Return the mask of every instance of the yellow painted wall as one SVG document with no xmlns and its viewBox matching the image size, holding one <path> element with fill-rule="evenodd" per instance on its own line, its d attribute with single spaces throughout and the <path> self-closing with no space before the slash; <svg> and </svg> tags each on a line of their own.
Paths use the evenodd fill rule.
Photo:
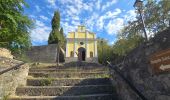
<svg viewBox="0 0 170 100">
<path fill-rule="evenodd" d="M 94 38 L 94 34 L 88 33 L 87 38 Z"/>
<path fill-rule="evenodd" d="M 85 32 L 86 29 L 85 26 L 78 26 L 78 32 Z"/>
<path fill-rule="evenodd" d="M 88 57 L 90 57 L 90 52 L 93 52 L 93 57 L 94 55 L 94 50 L 95 46 L 94 48 L 94 42 L 90 42 L 89 40 L 88 47 Z"/>
<path fill-rule="evenodd" d="M 77 34 L 77 38 L 85 38 L 85 32 L 77 32 L 78 36 Z"/>
<path fill-rule="evenodd" d="M 74 34 L 75 36 L 74 32 L 71 32 L 69 33 L 67 38 L 74 38 Z"/>
<path fill-rule="evenodd" d="M 68 42 L 67 45 L 68 50 L 68 54 L 69 58 L 72 50 L 74 53 L 74 43 L 72 42 Z"/>
</svg>

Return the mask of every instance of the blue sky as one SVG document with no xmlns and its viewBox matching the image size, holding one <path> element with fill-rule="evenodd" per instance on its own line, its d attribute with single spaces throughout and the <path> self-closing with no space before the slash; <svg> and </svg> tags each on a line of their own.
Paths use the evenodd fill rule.
<svg viewBox="0 0 170 100">
<path fill-rule="evenodd" d="M 34 20 L 35 24 L 35 28 L 31 30 L 31 36 L 32 44 L 35 45 L 46 45 L 47 43 L 48 37 L 51 30 L 51 20 L 53 16 L 54 11 L 59 10 L 60 12 L 61 17 L 61 21 L 60 23 L 61 25 L 64 29 L 64 33 L 67 35 L 69 31 L 74 31 L 77 27 L 77 25 L 81 25 L 82 24 L 86 26 L 88 30 L 93 32 L 97 34 L 97 37 L 104 38 L 111 44 L 115 42 L 117 38 L 116 37 L 122 27 L 127 24 L 127 21 L 131 20 L 135 20 L 135 15 L 136 17 L 135 11 L 133 7 L 135 0 L 27 0 L 25 1 L 29 4 L 29 8 L 25 8 L 25 14 L 29 16 L 30 18 Z"/>
</svg>

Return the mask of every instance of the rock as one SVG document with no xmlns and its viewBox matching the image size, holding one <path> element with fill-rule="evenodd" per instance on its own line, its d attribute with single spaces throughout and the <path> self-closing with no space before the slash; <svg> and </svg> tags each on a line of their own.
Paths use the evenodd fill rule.
<svg viewBox="0 0 170 100">
<path fill-rule="evenodd" d="M 4 57 L 13 59 L 13 54 L 12 56 L 11 51 L 9 51 L 9 50 L 4 48 L 0 48 L 0 57 Z"/>
</svg>

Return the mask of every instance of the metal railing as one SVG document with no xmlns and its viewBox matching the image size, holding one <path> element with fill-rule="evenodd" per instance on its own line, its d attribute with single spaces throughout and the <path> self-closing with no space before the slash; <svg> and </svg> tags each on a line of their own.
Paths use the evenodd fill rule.
<svg viewBox="0 0 170 100">
<path fill-rule="evenodd" d="M 15 70 L 19 68 L 26 63 L 24 62 L 22 63 L 21 63 L 12 67 L 6 69 L 0 72 L 0 76 L 1 75 L 5 73 L 14 69 Z"/>
<path fill-rule="evenodd" d="M 126 84 L 128 84 L 131 89 L 143 100 L 148 100 L 135 86 L 126 78 L 125 77 L 120 71 L 119 69 L 114 66 L 109 62 L 107 60 L 107 62 L 109 66 L 109 68 L 113 69 L 116 73 L 117 74 L 124 80 Z"/>
</svg>

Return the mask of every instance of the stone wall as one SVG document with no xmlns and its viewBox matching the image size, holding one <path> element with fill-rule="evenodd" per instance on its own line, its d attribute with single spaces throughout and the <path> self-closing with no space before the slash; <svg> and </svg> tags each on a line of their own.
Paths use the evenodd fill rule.
<svg viewBox="0 0 170 100">
<path fill-rule="evenodd" d="M 140 45 L 140 46 L 136 48 L 131 52 L 128 55 L 125 59 L 121 66 L 117 66 L 117 67 L 120 71 L 136 88 L 149 100 L 170 100 L 170 73 L 168 72 L 159 74 L 155 74 L 150 64 L 149 57 L 153 54 L 158 51 L 163 50 L 170 48 L 170 29 L 168 29 L 158 34 L 152 39 L 148 42 L 150 43 L 144 43 Z M 118 96 L 119 94 L 120 100 L 141 100 L 132 90 L 122 79 L 121 77 L 116 74 L 112 69 L 111 71 L 113 83 L 116 85 Z"/>
<path fill-rule="evenodd" d="M 9 71 L 1 75 L 0 76 L 0 100 L 4 97 L 10 95 L 15 95 L 16 88 L 19 86 L 25 86 L 26 84 L 26 82 L 28 74 L 29 68 L 28 64 L 26 64 L 22 65 L 20 68 L 13 70 Z M 1 58 L 0 61 L 0 69 L 1 71 L 8 68 L 12 67 L 20 63 L 21 63 L 23 62 L 19 61 L 13 59 Z"/>
<path fill-rule="evenodd" d="M 4 57 L 13 59 L 13 56 L 11 55 L 11 51 L 9 51 L 9 50 L 4 48 L 0 48 L 0 57 Z"/>
<path fill-rule="evenodd" d="M 47 45 L 41 46 L 36 46 L 30 47 L 32 48 L 26 51 L 26 55 L 30 61 L 35 62 L 41 62 L 48 63 L 52 63 L 57 61 L 57 44 L 51 44 Z M 63 61 L 64 57 L 64 55 L 61 51 L 60 53 L 60 61 Z"/>
</svg>

